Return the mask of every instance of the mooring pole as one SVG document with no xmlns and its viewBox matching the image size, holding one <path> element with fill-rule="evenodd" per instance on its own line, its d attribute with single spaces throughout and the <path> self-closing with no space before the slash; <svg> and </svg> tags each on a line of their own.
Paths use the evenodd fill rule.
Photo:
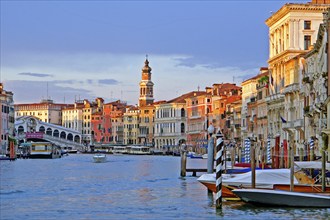
<svg viewBox="0 0 330 220">
<path fill-rule="evenodd" d="M 251 184 L 252 188 L 255 188 L 256 176 L 256 165 L 255 148 L 255 143 L 254 139 L 251 139 L 251 152 L 250 150 L 251 156 L 251 182 L 252 182 Z"/>
<path fill-rule="evenodd" d="M 323 146 L 321 150 L 322 154 L 322 171 L 321 169 L 322 178 L 321 183 L 322 181 L 322 192 L 325 192 L 326 190 L 326 152 L 328 145 L 328 135 L 326 133 L 322 133 L 322 138 Z"/>
<path fill-rule="evenodd" d="M 186 175 L 186 165 L 187 159 L 186 152 L 187 154 L 186 150 L 186 146 L 187 145 L 183 144 L 181 146 L 181 177 L 185 177 Z"/>
<path fill-rule="evenodd" d="M 223 147 L 224 149 L 223 135 L 220 133 L 217 134 L 216 151 L 216 209 L 218 209 L 222 208 L 222 178 L 223 160 Z"/>
<path fill-rule="evenodd" d="M 211 124 L 208 128 L 209 139 L 208 146 L 208 158 L 207 169 L 207 173 L 213 173 L 214 165 L 214 136 L 213 138 L 214 130 L 215 130 L 213 125 Z"/>
</svg>

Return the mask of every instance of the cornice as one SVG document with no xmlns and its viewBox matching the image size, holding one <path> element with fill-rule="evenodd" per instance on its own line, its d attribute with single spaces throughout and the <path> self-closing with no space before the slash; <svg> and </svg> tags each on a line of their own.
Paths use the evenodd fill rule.
<svg viewBox="0 0 330 220">
<path fill-rule="evenodd" d="M 317 4 L 319 5 L 311 4 L 299 4 L 287 3 L 270 17 L 265 21 L 266 25 L 269 27 L 270 27 L 290 12 L 300 12 L 298 11 L 305 12 L 307 11 L 312 12 L 323 12 L 327 10 L 330 6 L 330 4 L 321 4 L 323 5 Z"/>
<path fill-rule="evenodd" d="M 295 57 L 300 56 L 298 55 L 303 55 L 307 52 L 303 50 L 286 50 L 282 52 L 273 57 L 267 61 L 269 65 L 270 66 L 274 64 L 275 63 L 282 62 L 284 63 L 290 60 Z"/>
</svg>

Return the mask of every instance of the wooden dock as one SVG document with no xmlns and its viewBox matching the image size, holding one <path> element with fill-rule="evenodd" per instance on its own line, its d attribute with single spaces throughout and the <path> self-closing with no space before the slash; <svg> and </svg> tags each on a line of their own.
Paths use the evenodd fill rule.
<svg viewBox="0 0 330 220">
<path fill-rule="evenodd" d="M 197 172 L 200 173 L 207 173 L 207 169 L 205 168 L 206 169 L 200 168 L 188 168 L 187 167 L 186 172 L 191 172 L 192 174 L 192 176 L 197 176 Z M 215 168 L 214 171 L 215 173 Z"/>
</svg>

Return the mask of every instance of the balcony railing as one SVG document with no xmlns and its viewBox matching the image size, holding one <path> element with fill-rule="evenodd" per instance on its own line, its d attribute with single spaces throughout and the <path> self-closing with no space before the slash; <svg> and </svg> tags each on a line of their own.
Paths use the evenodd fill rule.
<svg viewBox="0 0 330 220">
<path fill-rule="evenodd" d="M 279 93 L 275 94 L 274 94 L 267 97 L 266 96 L 266 100 L 265 98 L 266 102 L 270 102 L 280 100 L 278 99 L 283 99 L 284 101 L 284 95 Z"/>
<path fill-rule="evenodd" d="M 294 127 L 296 128 L 300 128 L 304 126 L 303 119 L 297 119 L 299 120 L 295 120 L 294 123 Z"/>
<path fill-rule="evenodd" d="M 295 92 L 300 90 L 299 84 L 298 83 L 294 83 L 289 85 L 288 85 L 284 88 L 283 93 L 286 94 Z"/>
<path fill-rule="evenodd" d="M 293 129 L 294 127 L 294 126 L 293 122 L 289 121 L 285 123 L 282 123 L 282 129 Z"/>
</svg>

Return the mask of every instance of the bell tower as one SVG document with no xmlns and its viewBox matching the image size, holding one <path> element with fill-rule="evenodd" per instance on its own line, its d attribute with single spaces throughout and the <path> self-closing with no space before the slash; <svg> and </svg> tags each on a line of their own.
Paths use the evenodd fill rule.
<svg viewBox="0 0 330 220">
<path fill-rule="evenodd" d="M 154 84 L 151 80 L 151 70 L 153 70 L 149 66 L 148 56 L 146 54 L 146 58 L 144 67 L 142 69 L 142 79 L 139 84 L 140 88 L 139 106 L 145 106 L 154 102 L 153 93 L 153 88 Z"/>
</svg>

